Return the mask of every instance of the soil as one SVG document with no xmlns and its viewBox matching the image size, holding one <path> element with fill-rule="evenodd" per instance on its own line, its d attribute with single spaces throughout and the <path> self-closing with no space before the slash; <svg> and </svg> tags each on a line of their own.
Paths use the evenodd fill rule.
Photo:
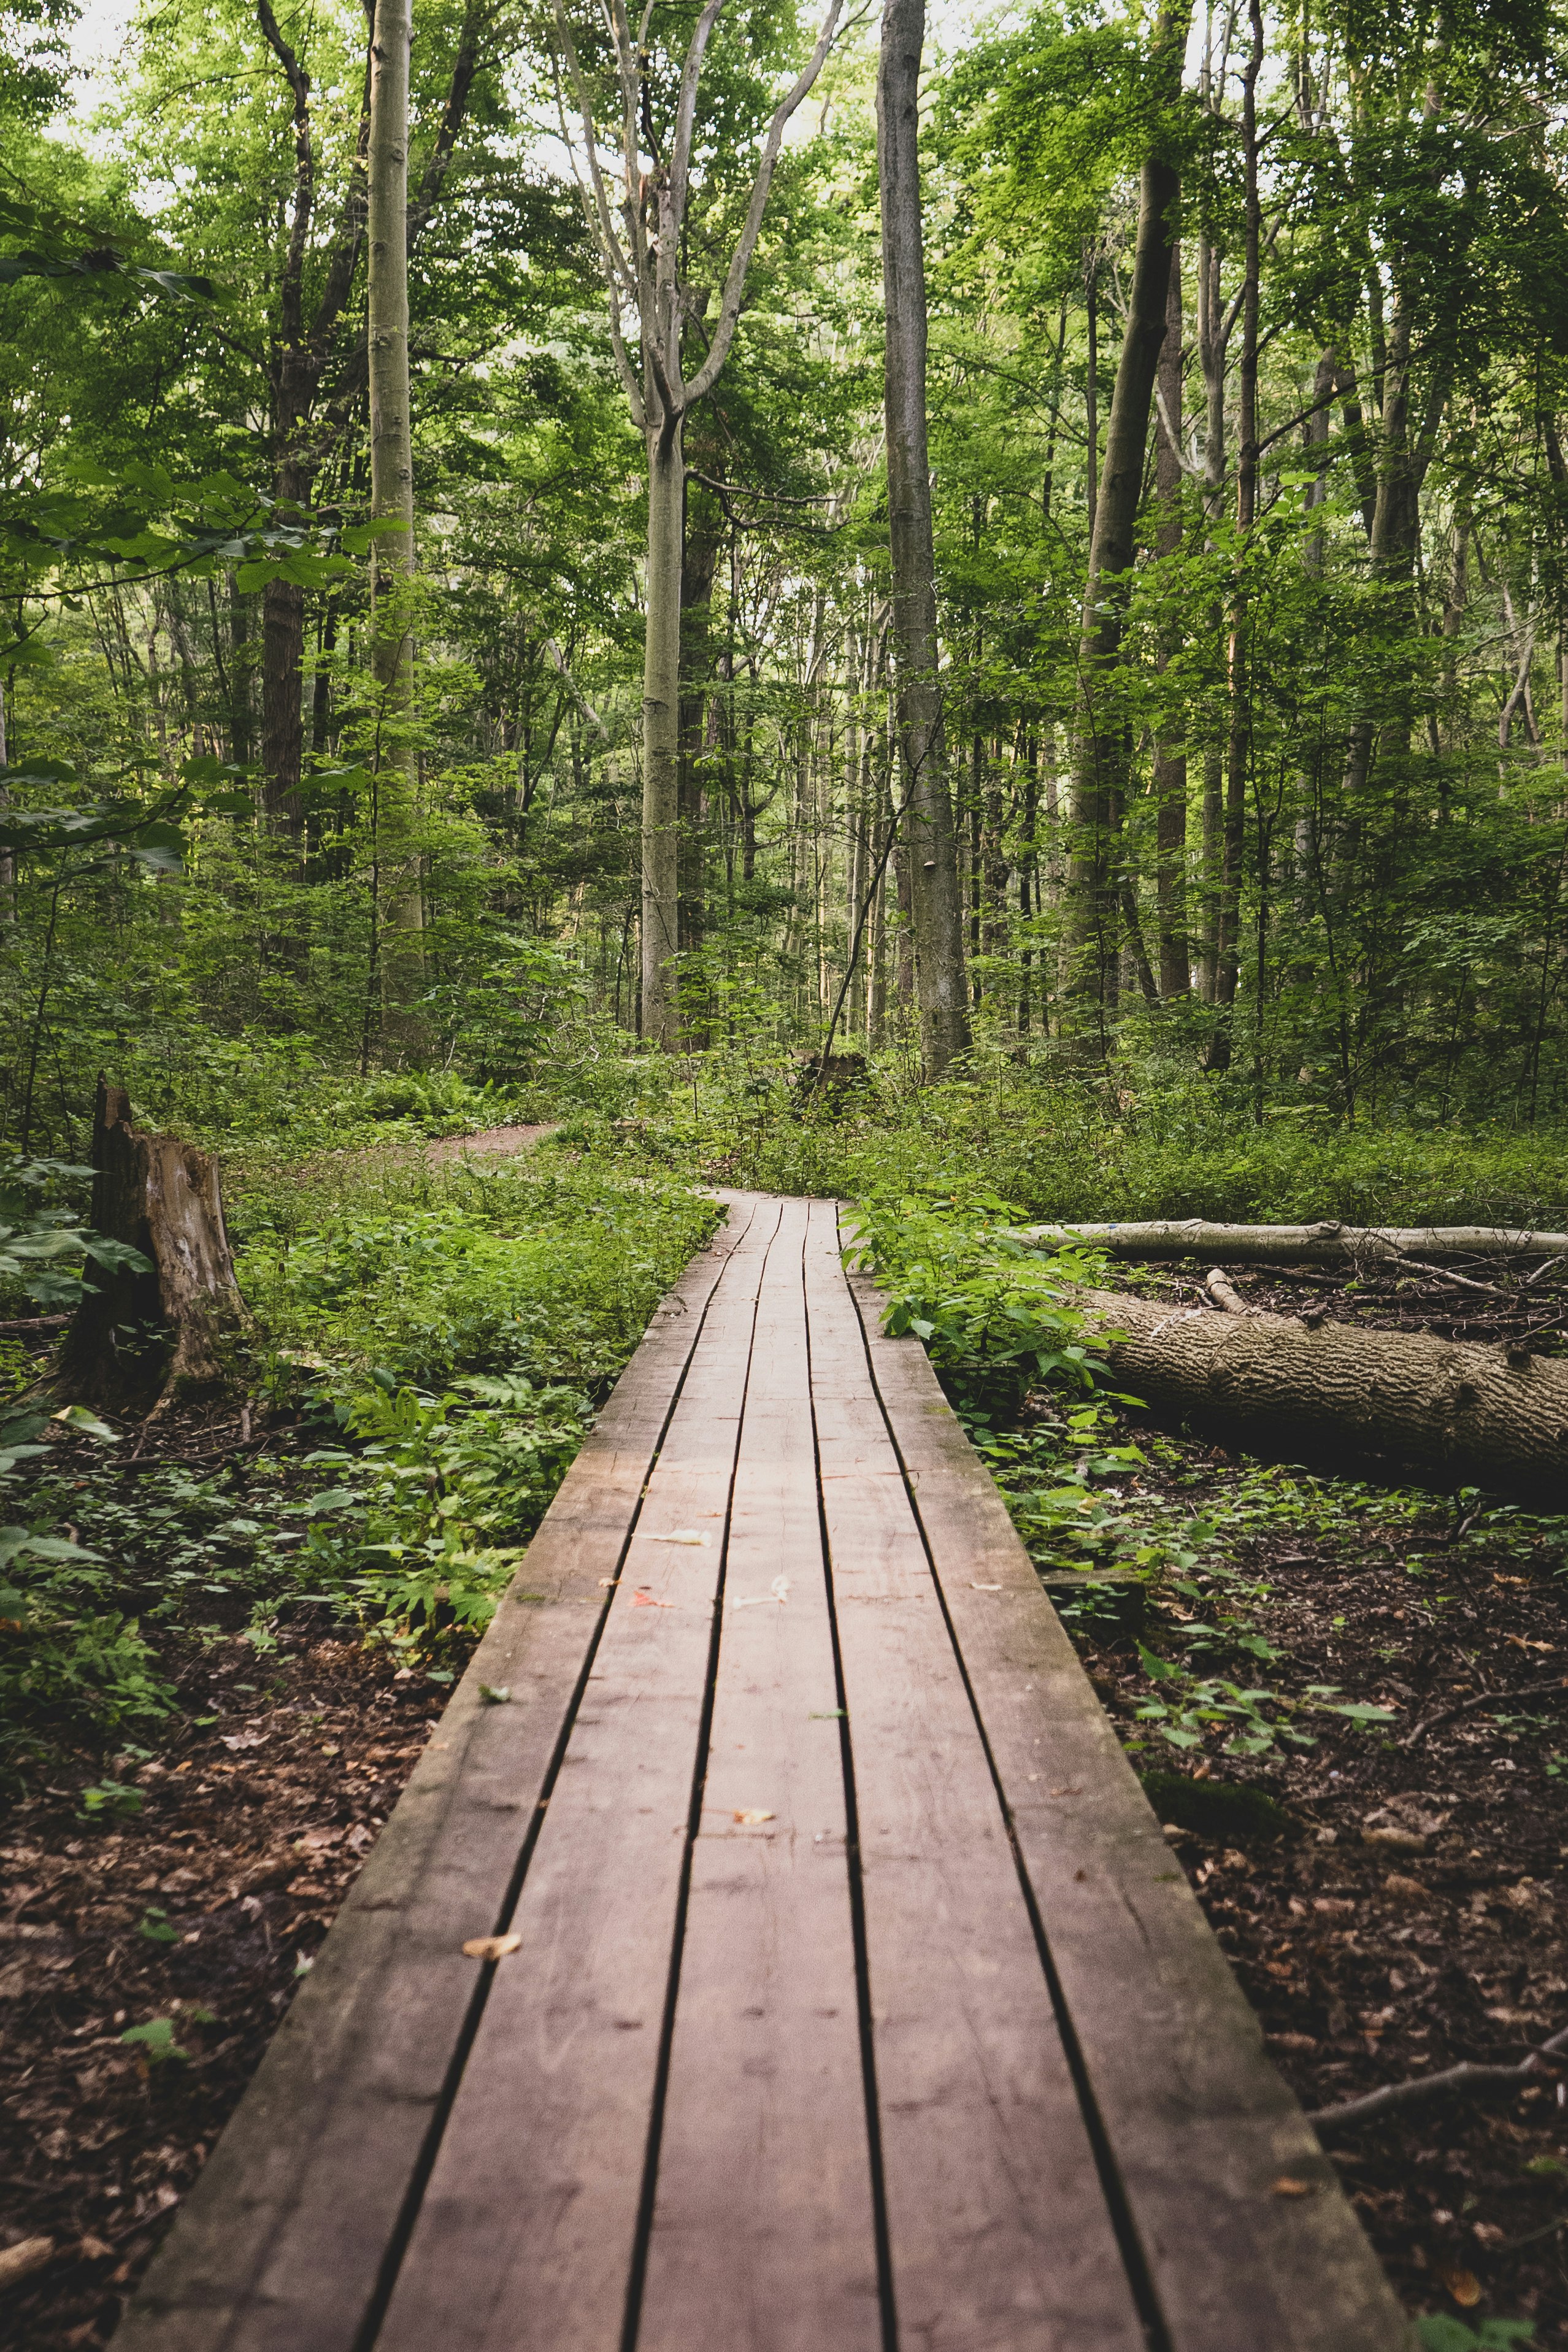
<svg viewBox="0 0 1568 2352">
<path fill-rule="evenodd" d="M 1205 1785 L 1182 1802 L 1163 1780 L 1157 1809 L 1184 1814 L 1166 1832 L 1264 2027 L 1271 2055 L 1310 2113 L 1467 2060 L 1514 2064 L 1568 2023 L 1568 1574 L 1560 1520 L 1537 1536 L 1472 1517 L 1470 1502 L 1436 1496 L 1413 1520 L 1372 1516 L 1368 1536 L 1324 1532 L 1312 1520 L 1240 1547 L 1236 1564 L 1268 1591 L 1254 1619 L 1282 1659 L 1238 1676 L 1298 1694 L 1315 1683 L 1394 1712 L 1387 1731 L 1315 1716 L 1316 1746 L 1267 1759 L 1242 1758 L 1167 1748 L 1135 1715 L 1158 1689 L 1143 1671 L 1138 1639 L 1158 1652 L 1196 1610 L 1176 1597 L 1152 1607 L 1139 1633 L 1079 1637 L 1087 1668 L 1141 1769 Z M 1428 2105 L 1331 2133 L 1330 2150 L 1374 2246 L 1411 2312 L 1533 2319 L 1535 2347 L 1568 2352 L 1568 2057 L 1518 2093 Z M 1338 1319 L 1429 1328 L 1445 1337 L 1493 1339 L 1563 1310 L 1533 1304 L 1550 1276 L 1520 1300 L 1419 1302 L 1384 1286 L 1226 1269 L 1249 1304 L 1293 1313 L 1311 1296 Z M 1172 1490 L 1195 1514 L 1235 1479 L 1225 1452 L 1163 1432 L 1142 1485 Z M 1237 1789 L 1260 1790 L 1285 1811 L 1281 1835 L 1261 1835 L 1237 1804 L 1232 1823 L 1202 1821 Z M 1162 1276 L 1178 1297 L 1197 1300 L 1204 1267 Z M 1531 1344 L 1554 1351 L 1562 1339 L 1543 1330 Z"/>
<path fill-rule="evenodd" d="M 1386 1729 L 1319 1717 L 1314 1748 L 1263 1759 L 1165 1748 L 1136 1717 L 1153 1691 L 1138 1649 L 1180 1636 L 1185 1602 L 1154 1601 L 1141 1631 L 1078 1635 L 1094 1683 L 1144 1771 L 1161 1773 L 1160 1810 L 1200 1822 L 1166 1832 L 1262 2021 L 1273 2057 L 1310 2111 L 1468 2058 L 1514 2063 L 1568 2023 L 1568 1837 L 1561 1793 L 1568 1778 L 1568 1579 L 1560 1542 L 1495 1520 L 1472 1526 L 1447 1497 L 1410 1518 L 1369 1520 L 1374 1534 L 1272 1523 L 1237 1553 L 1279 1659 L 1265 1671 L 1282 1693 L 1321 1683 L 1397 1712 Z M 175 1741 L 153 1757 L 58 1759 L 0 1824 L 0 2077 L 6 2119 L 0 2247 L 47 2241 L 37 2269 L 5 2291 L 3 2342 L 25 2352 L 100 2346 L 246 2084 L 444 1705 L 445 1689 L 307 1622 L 264 1659 L 235 1639 L 194 1639 L 171 1657 L 189 1714 Z M 1369 2234 L 1411 2311 L 1533 2319 L 1536 2347 L 1568 2352 L 1568 2068 L 1548 2066 L 1521 2093 L 1390 2116 L 1334 2137 L 1331 2148 Z M 1164 1435 L 1143 1478 L 1197 1512 L 1236 1480 L 1223 1451 Z M 229 1420 L 165 1429 L 160 1456 L 208 1462 L 263 1439 Z M 110 1770 L 143 1800 L 132 1818 L 84 1818 L 84 1791 Z M 1290 1308 L 1330 1285 L 1232 1272 L 1256 1304 Z M 1336 1283 L 1331 1312 L 1392 1321 L 1409 1309 Z M 121 2036 L 163 2020 L 182 2057 Z M 1262 1790 L 1282 1811 L 1261 1828 L 1234 1793 Z M 1467 1301 L 1468 1337 L 1498 1336 Z M 1199 1267 L 1161 1279 L 1195 1286 Z"/>
<path fill-rule="evenodd" d="M 445 1704 L 446 1691 L 348 1641 L 297 1634 L 263 1660 L 237 1639 L 193 1644 L 179 1671 L 184 1704 L 218 1719 L 148 1760 L 108 1759 L 143 1801 L 134 1818 L 83 1819 L 81 1792 L 104 1769 L 84 1761 L 9 1807 L 0 1834 L 0 2095 L 5 2119 L 0 2147 L 5 2241 L 39 2241 L 40 2267 L 5 2295 L 4 2342 L 22 2352 L 100 2346 L 251 2075 Z M 162 2020 L 179 2056 L 122 2037 Z"/>
</svg>

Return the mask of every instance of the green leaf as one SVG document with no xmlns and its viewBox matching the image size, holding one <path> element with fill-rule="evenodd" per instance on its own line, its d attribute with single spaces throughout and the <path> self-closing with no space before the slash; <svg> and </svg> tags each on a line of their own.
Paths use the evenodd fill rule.
<svg viewBox="0 0 1568 2352">
<path fill-rule="evenodd" d="M 89 1435 L 104 1443 L 116 1444 L 121 1442 L 121 1434 L 84 1406 L 74 1403 L 53 1415 L 54 1421 L 81 1433 Z"/>
<path fill-rule="evenodd" d="M 140 2026 L 126 2029 L 119 2037 L 121 2043 L 139 2047 L 148 2063 L 154 2065 L 168 2060 L 185 2060 L 189 2053 L 174 2041 L 174 2021 L 167 2018 L 156 2018 Z"/>
</svg>

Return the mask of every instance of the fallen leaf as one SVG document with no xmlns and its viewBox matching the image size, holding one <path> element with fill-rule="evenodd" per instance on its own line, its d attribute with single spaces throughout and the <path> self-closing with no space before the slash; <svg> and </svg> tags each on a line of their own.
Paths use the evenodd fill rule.
<svg viewBox="0 0 1568 2352">
<path fill-rule="evenodd" d="M 1050 1789 L 1049 1794 L 1054 1797 L 1074 1796 L 1082 1792 L 1082 1784 L 1066 1784 Z"/>
<path fill-rule="evenodd" d="M 1384 1891 L 1398 1900 L 1424 1906 L 1429 1900 L 1428 1891 L 1421 1883 L 1409 1876 L 1396 1873 L 1391 1873 L 1384 1879 Z"/>
<path fill-rule="evenodd" d="M 634 1539 L 657 1541 L 687 1546 L 708 1548 L 710 1539 L 708 1536 L 695 1529 L 682 1528 L 661 1533 L 638 1530 Z"/>
<path fill-rule="evenodd" d="M 1363 1827 L 1362 1843 L 1370 1847 L 1411 1854 L 1425 1853 L 1427 1844 L 1426 1838 L 1417 1832 L 1392 1827 Z"/>
<path fill-rule="evenodd" d="M 52 2239 L 46 2237 L 33 2237 L 22 2241 L 0 2252 L 0 2290 L 14 2285 L 44 2266 L 50 2259 L 55 2250 Z"/>
<path fill-rule="evenodd" d="M 307 1877 L 300 1877 L 292 1881 L 284 1891 L 290 1896 L 299 1899 L 317 1900 L 325 1898 L 329 1892 L 326 1886 Z"/>
<path fill-rule="evenodd" d="M 296 1843 L 298 1850 L 311 1853 L 319 1853 L 342 1842 L 344 1834 L 343 1828 L 337 1826 L 308 1829 Z"/>
<path fill-rule="evenodd" d="M 510 1703 L 511 1698 L 511 1688 L 506 1685 L 494 1686 L 482 1682 L 478 1687 L 481 1703 L 489 1706 L 504 1705 Z"/>
<path fill-rule="evenodd" d="M 1266 2038 L 1269 2047 L 1290 2053 L 1308 2053 L 1316 2051 L 1319 2045 L 1315 2037 L 1294 2032 L 1268 2033 Z"/>
<path fill-rule="evenodd" d="M 464 1956 L 488 1963 L 495 1962 L 521 1948 L 523 1938 L 518 1932 L 473 1938 L 466 1941 L 462 1947 Z"/>
<path fill-rule="evenodd" d="M 264 1744 L 268 1735 L 263 1731 L 248 1730 L 237 1734 L 222 1736 L 221 1744 L 227 1749 L 234 1752 L 251 1749 Z"/>
<path fill-rule="evenodd" d="M 1281 2175 L 1271 2183 L 1270 2194 L 1279 2197 L 1294 2199 L 1308 2197 L 1315 2193 L 1316 2184 L 1310 2180 L 1289 2175 Z"/>
<path fill-rule="evenodd" d="M 733 1811 L 732 1818 L 737 1823 L 746 1826 L 756 1826 L 773 1820 L 776 1816 L 773 1811 L 761 1809 L 742 1809 Z"/>
<path fill-rule="evenodd" d="M 631 1602 L 633 1608 L 671 1608 L 676 1605 L 670 1601 L 655 1597 L 649 1589 L 645 1587 L 634 1591 Z"/>
<path fill-rule="evenodd" d="M 1460 2266 L 1447 2263 L 1436 2265 L 1436 2275 L 1460 2307 L 1470 2308 L 1477 2305 L 1481 2297 L 1481 2287 L 1474 2273 Z"/>
<path fill-rule="evenodd" d="M 999 1591 L 1004 1589 L 1001 1583 L 983 1583 L 971 1580 L 971 1589 L 982 1591 Z"/>
</svg>

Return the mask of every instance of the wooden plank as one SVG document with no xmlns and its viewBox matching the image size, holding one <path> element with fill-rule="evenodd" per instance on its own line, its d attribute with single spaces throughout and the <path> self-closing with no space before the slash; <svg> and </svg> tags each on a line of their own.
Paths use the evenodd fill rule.
<svg viewBox="0 0 1568 2352">
<path fill-rule="evenodd" d="M 379 2274 L 463 2036 L 476 1987 L 476 1965 L 460 1955 L 462 1940 L 495 1928 L 606 1608 L 601 1579 L 616 1576 L 655 1451 L 716 1284 L 748 1235 L 752 1212 L 740 1209 L 668 1297 L 562 1486 L 515 1580 L 254 2079 L 121 2325 L 116 2342 L 132 2352 L 350 2352 L 375 2301 Z M 479 1684 L 512 1686 L 513 1704 L 497 1708 L 480 1703 Z"/>
<path fill-rule="evenodd" d="M 522 1948 L 500 1963 L 378 2340 L 379 2352 L 430 2352 L 458 2331 L 467 2352 L 619 2352 L 633 2263 L 712 1649 L 713 1609 L 760 1285 L 779 1204 L 758 1215 L 725 1268 L 647 1490 L 645 1504 L 510 1926 Z M 679 1530 L 701 1535 L 701 1544 L 658 1540 Z"/>
<path fill-rule="evenodd" d="M 818 1509 L 803 1285 L 805 1203 L 789 1203 L 764 1274 L 739 1454 L 725 1570 L 725 1603 L 700 1835 L 695 1843 L 637 2352 L 876 2352 L 882 2343 L 867 2111 L 863 2084 L 837 1694 Z M 770 1815 L 754 1825 L 735 1820 L 748 1810 Z"/>
<path fill-rule="evenodd" d="M 860 1327 L 838 1261 L 835 1213 L 815 1208 L 807 1250 L 807 1297 L 820 1473 L 854 1763 L 885 2192 L 900 2341 L 930 2352 L 1141 2352 L 1146 2341 L 1099 2180 L 999 1801 L 870 1376 Z"/>
<path fill-rule="evenodd" d="M 1092 2095 L 1174 2352 L 1394 2352 L 1412 2333 L 1314 2137 L 1263 2051 L 1261 2033 L 1015 1532 L 998 1492 L 949 1408 L 919 1342 L 885 1338 L 875 1286 L 854 1278 L 879 1393 L 889 1413 L 1036 1900 Z M 1280 2179 L 1310 2181 L 1311 2195 L 1276 2194 Z"/>
</svg>

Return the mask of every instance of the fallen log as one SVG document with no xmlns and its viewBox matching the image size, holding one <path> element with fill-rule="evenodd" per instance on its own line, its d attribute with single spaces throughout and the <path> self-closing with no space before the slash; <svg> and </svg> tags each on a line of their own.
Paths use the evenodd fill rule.
<svg viewBox="0 0 1568 2352">
<path fill-rule="evenodd" d="M 232 1378 L 235 1343 L 248 1320 L 237 1285 L 223 1213 L 216 1163 L 207 1153 L 175 1138 L 136 1129 L 126 1090 L 100 1078 L 95 1105 L 91 1223 L 93 1233 L 138 1255 L 127 1263 L 89 1268 L 90 1282 L 62 1343 L 58 1388 L 63 1396 L 110 1407 L 147 1404 L 159 1411 L 180 1395 L 225 1384 Z"/>
<path fill-rule="evenodd" d="M 1532 1355 L 1516 1343 L 1500 1347 L 1273 1314 L 1181 1307 L 1113 1291 L 1084 1289 L 1076 1294 L 1099 1332 L 1115 1384 L 1158 1412 L 1177 1416 L 1203 1433 L 1287 1454 L 1288 1457 L 1372 1458 L 1449 1489 L 1467 1485 L 1503 1489 L 1562 1508 L 1568 1504 L 1568 1360 Z"/>
<path fill-rule="evenodd" d="M 1300 1263 L 1396 1263 L 1418 1256 L 1429 1262 L 1490 1255 L 1538 1260 L 1568 1255 L 1568 1234 L 1479 1226 L 1366 1229 L 1330 1221 L 1293 1225 L 1257 1225 L 1190 1220 L 1141 1222 L 1050 1223 L 1017 1228 L 1019 1237 L 1047 1244 L 1081 1243 L 1120 1256 L 1156 1261 L 1202 1255 L 1232 1263 L 1286 1265 Z"/>
</svg>

